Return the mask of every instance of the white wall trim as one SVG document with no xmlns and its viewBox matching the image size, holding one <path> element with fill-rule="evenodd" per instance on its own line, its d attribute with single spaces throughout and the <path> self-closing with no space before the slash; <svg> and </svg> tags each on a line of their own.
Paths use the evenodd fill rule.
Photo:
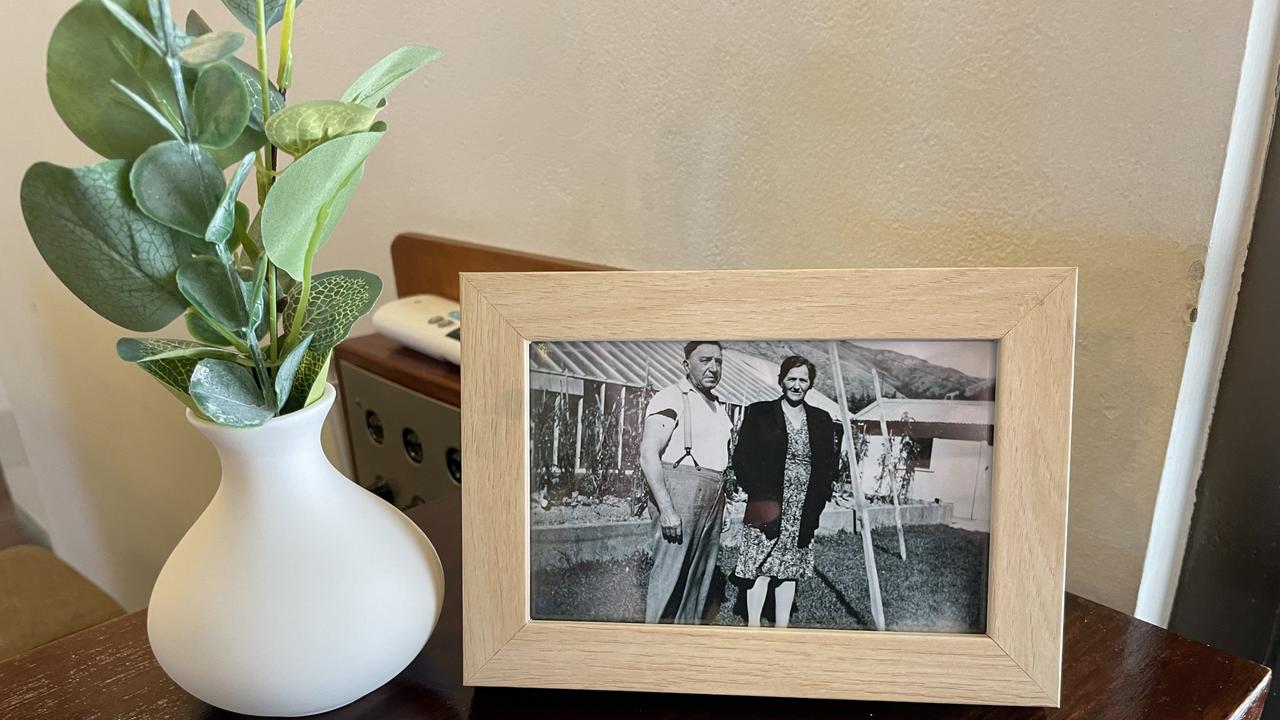
<svg viewBox="0 0 1280 720">
<path fill-rule="evenodd" d="M 1211 418 L 1231 330 L 1244 262 L 1249 241 L 1275 114 L 1280 21 L 1280 0 L 1255 0 L 1251 13 L 1217 203 L 1205 259 L 1205 269 L 1197 305 L 1198 317 L 1193 325 L 1156 503 L 1135 611 L 1138 618 L 1167 627 L 1182 566 Z"/>
</svg>

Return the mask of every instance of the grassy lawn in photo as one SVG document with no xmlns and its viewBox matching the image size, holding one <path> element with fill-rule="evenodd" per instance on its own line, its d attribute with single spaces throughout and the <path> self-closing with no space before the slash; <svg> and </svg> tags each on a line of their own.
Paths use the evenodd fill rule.
<svg viewBox="0 0 1280 720">
<path fill-rule="evenodd" d="M 875 529 L 872 534 L 879 574 L 887 629 L 903 631 L 984 632 L 989 534 L 939 525 L 904 527 L 908 560 L 900 560 L 896 529 Z M 638 553 L 621 560 L 589 561 L 535 570 L 532 577 L 533 618 L 548 619 L 642 622 L 645 590 L 652 561 L 647 553 Z M 816 576 L 799 581 L 790 626 L 872 630 L 873 624 L 860 535 L 844 532 L 814 538 Z M 708 602 L 707 622 L 720 625 L 746 625 L 745 593 L 731 576 L 738 554 L 736 547 L 721 547 L 718 569 Z M 765 609 L 765 624 L 772 621 L 772 592 Z"/>
</svg>

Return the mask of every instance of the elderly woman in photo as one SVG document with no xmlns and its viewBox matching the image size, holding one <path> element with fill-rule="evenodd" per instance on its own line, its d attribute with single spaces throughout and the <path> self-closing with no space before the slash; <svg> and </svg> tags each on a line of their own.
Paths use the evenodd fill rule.
<svg viewBox="0 0 1280 720">
<path fill-rule="evenodd" d="M 746 409 L 733 456 L 733 466 L 739 485 L 749 494 L 739 555 L 734 574 L 749 584 L 746 594 L 749 626 L 759 626 L 769 586 L 775 586 L 775 627 L 787 627 L 794 600 L 797 581 L 814 573 L 812 542 L 821 513 L 832 492 L 834 478 L 839 466 L 833 421 L 826 412 L 805 403 L 805 397 L 816 378 L 815 364 L 801 356 L 790 356 L 781 363 L 778 380 L 784 394 L 778 400 L 754 403 Z"/>
</svg>

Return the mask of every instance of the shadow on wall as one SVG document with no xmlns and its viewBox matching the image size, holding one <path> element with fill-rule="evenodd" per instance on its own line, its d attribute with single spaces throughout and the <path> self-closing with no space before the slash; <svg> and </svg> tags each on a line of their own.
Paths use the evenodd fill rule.
<svg viewBox="0 0 1280 720">
<path fill-rule="evenodd" d="M 146 606 L 154 580 L 169 553 L 210 500 L 217 486 L 218 462 L 214 452 L 185 420 L 185 407 L 144 372 L 120 360 L 113 351 L 117 337 L 133 334 L 99 317 L 71 297 L 50 273 L 41 283 L 33 307 L 60 313 L 34 324 L 42 333 L 32 344 L 45 349 L 48 394 L 42 400 L 54 426 L 66 429 L 67 437 L 40 439 L 38 452 L 45 456 L 37 471 L 57 476 L 37 479 L 53 492 L 46 493 L 49 529 L 56 541 L 58 554 L 131 610 Z M 159 335 L 182 335 L 180 328 Z"/>
</svg>

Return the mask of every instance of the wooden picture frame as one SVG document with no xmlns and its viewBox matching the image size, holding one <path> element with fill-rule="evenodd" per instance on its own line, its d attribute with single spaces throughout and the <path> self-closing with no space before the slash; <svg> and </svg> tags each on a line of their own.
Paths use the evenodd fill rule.
<svg viewBox="0 0 1280 720">
<path fill-rule="evenodd" d="M 464 466 L 463 517 L 464 684 L 1038 706 L 1059 705 L 1077 270 L 1073 268 L 984 268 L 531 273 L 462 273 L 463 334 L 462 409 Z M 526 436 L 528 342 L 547 340 L 619 340 L 709 337 L 733 340 L 798 338 L 987 339 L 999 341 L 986 634 L 923 633 L 542 621 L 530 620 L 528 452 Z"/>
</svg>

